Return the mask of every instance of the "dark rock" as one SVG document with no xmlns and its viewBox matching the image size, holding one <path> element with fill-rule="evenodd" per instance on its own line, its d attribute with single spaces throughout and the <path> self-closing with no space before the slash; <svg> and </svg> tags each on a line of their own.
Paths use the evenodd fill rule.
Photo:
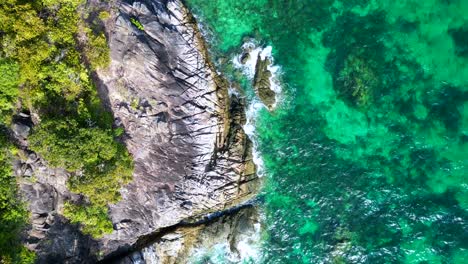
<svg viewBox="0 0 468 264">
<path fill-rule="evenodd" d="M 27 164 L 31 164 L 36 162 L 38 161 L 38 157 L 36 153 L 32 152 L 31 153 L 30 152 L 26 161 Z"/>
<path fill-rule="evenodd" d="M 255 71 L 254 79 L 253 81 L 253 85 L 258 96 L 262 102 L 266 105 L 268 109 L 272 109 L 275 102 L 275 92 L 269 87 L 271 86 L 270 79 L 272 75 L 268 68 L 271 63 L 268 58 L 262 59 L 259 53 L 257 60 Z"/>
<path fill-rule="evenodd" d="M 241 55 L 240 61 L 243 65 L 244 64 L 250 59 L 250 54 L 249 52 L 245 52 Z"/>
<path fill-rule="evenodd" d="M 31 129 L 30 127 L 24 124 L 18 123 L 13 123 L 12 127 L 12 131 L 18 136 L 25 139 L 26 138 L 27 138 Z"/>
<path fill-rule="evenodd" d="M 28 164 L 24 164 L 22 170 L 22 175 L 25 177 L 31 177 L 33 176 L 33 172 L 32 167 Z"/>
<path fill-rule="evenodd" d="M 97 262 L 95 256 L 98 252 L 94 251 L 97 248 L 97 244 L 90 237 L 82 235 L 77 226 L 75 225 L 70 225 L 68 221 L 57 215 L 56 219 L 56 223 L 46 231 L 44 236 L 37 244 L 35 249 L 38 256 L 36 263 L 42 263 L 46 264 L 53 263 L 82 263 L 84 264 Z"/>
<path fill-rule="evenodd" d="M 21 184 L 22 191 L 25 196 L 26 200 L 29 201 L 29 208 L 31 212 L 39 217 L 44 217 L 44 221 L 46 220 L 43 214 L 47 214 L 55 209 L 55 200 L 57 195 L 53 187 L 49 185 L 41 183 L 37 183 L 33 184 Z"/>
</svg>

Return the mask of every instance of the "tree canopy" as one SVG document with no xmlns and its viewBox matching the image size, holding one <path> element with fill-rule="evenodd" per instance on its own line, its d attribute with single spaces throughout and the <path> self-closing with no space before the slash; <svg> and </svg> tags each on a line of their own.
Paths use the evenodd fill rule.
<svg viewBox="0 0 468 264">
<path fill-rule="evenodd" d="M 63 167 L 73 174 L 68 184 L 71 191 L 86 196 L 85 204 L 66 204 L 64 214 L 74 223 L 82 223 L 84 232 L 97 237 L 112 231 L 112 225 L 107 215 L 107 204 L 116 202 L 120 199 L 119 188 L 130 180 L 132 172 L 132 160 L 125 147 L 119 140 L 120 128 L 114 127 L 112 114 L 103 108 L 90 73 L 95 70 L 107 67 L 110 61 L 106 35 L 103 31 L 103 23 L 110 15 L 100 10 L 85 10 L 82 0 L 43 0 L 35 1 L 13 0 L 2 0 L 0 4 L 0 88 L 0 126 L 8 126 L 14 113 L 20 109 L 25 109 L 40 116 L 40 123 L 32 129 L 32 133 L 28 139 L 30 148 L 46 160 L 51 167 Z M 7 177 L 9 184 L 1 185 L 7 194 L 2 201 L 14 203 L 16 190 L 15 178 L 9 173 L 11 165 L 7 162 L 0 163 L 0 171 Z M 7 206 L 4 215 L 17 215 L 15 207 Z"/>
</svg>

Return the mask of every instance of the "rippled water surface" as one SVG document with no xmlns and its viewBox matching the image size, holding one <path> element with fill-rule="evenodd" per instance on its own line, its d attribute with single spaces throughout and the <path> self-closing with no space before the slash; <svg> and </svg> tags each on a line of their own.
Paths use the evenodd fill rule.
<svg viewBox="0 0 468 264">
<path fill-rule="evenodd" d="M 282 101 L 272 113 L 263 108 L 257 116 L 255 125 L 259 151 L 265 164 L 264 210 L 266 217 L 262 251 L 264 263 L 468 263 L 468 0 L 342 0 L 187 0 L 188 4 L 210 34 L 210 43 L 219 67 L 231 78 L 242 83 L 250 100 L 255 100 L 248 80 L 230 64 L 246 38 L 255 38 L 261 45 L 273 47 L 274 64 L 281 67 Z"/>
</svg>

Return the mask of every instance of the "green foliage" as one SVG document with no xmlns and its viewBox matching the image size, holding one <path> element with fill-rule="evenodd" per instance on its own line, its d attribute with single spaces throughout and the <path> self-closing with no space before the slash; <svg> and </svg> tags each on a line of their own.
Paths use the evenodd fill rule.
<svg viewBox="0 0 468 264">
<path fill-rule="evenodd" d="M 144 31 L 144 27 L 137 19 L 133 18 L 130 19 L 130 20 L 132 24 L 138 28 L 139 30 Z"/>
<path fill-rule="evenodd" d="M 31 264 L 35 263 L 36 258 L 36 254 L 32 251 L 28 249 L 24 246 L 22 246 L 19 255 L 19 263 L 24 264 Z"/>
<path fill-rule="evenodd" d="M 18 67 L 18 83 L 21 87 L 20 94 L 24 107 L 33 107 L 41 110 L 52 101 L 61 101 L 62 97 L 68 101 L 72 101 L 82 93 L 90 89 L 87 70 L 80 62 L 80 55 L 76 52 L 75 37 L 78 30 L 79 17 L 76 8 L 80 1 L 67 1 L 63 4 L 56 1 L 43 1 L 43 5 L 38 1 L 34 3 L 27 3 L 17 0 L 8 0 L 0 3 L 0 19 L 2 23 L 0 27 L 1 34 L 0 39 L 1 44 L 0 55 L 15 63 Z"/>
<path fill-rule="evenodd" d="M 133 167 L 133 161 L 123 145 L 117 145 L 113 151 L 117 151 L 115 155 L 108 162 L 92 163 L 86 167 L 82 175 L 72 177 L 69 182 L 69 187 L 71 191 L 84 194 L 94 203 L 100 205 L 104 205 L 108 203 L 114 203 L 120 201 L 120 195 L 119 190 L 121 186 L 128 183 L 131 179 Z"/>
<path fill-rule="evenodd" d="M 17 99 L 18 93 L 18 84 L 19 70 L 18 66 L 15 62 L 6 60 L 0 58 L 0 123 L 9 123 L 11 113 L 14 108 L 14 105 Z"/>
<path fill-rule="evenodd" d="M 97 70 L 95 69 L 104 68 L 108 66 L 110 62 L 110 51 L 107 42 L 106 36 L 102 33 L 96 35 L 91 32 L 87 32 L 88 40 L 88 44 L 85 49 L 86 55 L 88 59 L 92 69 Z"/>
<path fill-rule="evenodd" d="M 5 264 L 31 264 L 35 263 L 36 258 L 36 254 L 32 251 L 28 249 L 24 246 L 19 245 L 9 249 L 10 253 L 9 255 L 0 255 L 0 263 Z"/>
<path fill-rule="evenodd" d="M 82 230 L 84 234 L 88 234 L 96 238 L 102 237 L 105 234 L 113 232 L 113 226 L 111 222 L 108 217 L 107 207 L 97 206 L 92 204 L 84 206 L 76 205 L 69 203 L 65 203 L 63 215 L 70 219 L 72 223 L 80 223 L 84 225 Z"/>
<path fill-rule="evenodd" d="M 17 190 L 16 181 L 11 168 L 10 151 L 10 145 L 7 140 L 4 131 L 0 131 L 0 257 L 1 263 L 33 263 L 34 259 L 34 254 L 33 254 L 21 245 L 18 234 L 28 221 L 28 214 L 26 208 L 17 195 Z"/>
<path fill-rule="evenodd" d="M 116 203 L 120 198 L 119 188 L 124 184 L 128 183 L 131 179 L 133 164 L 130 156 L 123 145 L 114 140 L 114 130 L 95 127 L 85 127 L 76 120 L 44 120 L 33 132 L 29 138 L 30 148 L 38 153 L 48 161 L 52 166 L 65 168 L 70 171 L 76 171 L 75 175 L 68 181 L 68 187 L 72 192 L 84 194 L 89 198 L 93 207 L 101 207 L 101 213 L 107 207 L 107 203 Z M 101 228 L 102 224 L 94 224 L 89 227 L 87 222 L 83 222 L 86 232 L 94 235 L 102 231 L 90 231 L 95 227 Z M 82 221 L 74 217 L 79 216 L 68 212 L 65 216 L 69 217 L 73 223 Z"/>
<path fill-rule="evenodd" d="M 82 22 L 77 9 L 82 0 L 59 1 L 51 0 L 44 0 L 40 3 L 27 3 L 17 0 L 10 0 L 0 3 L 0 32 L 3 32 L 0 36 L 1 47 L 0 56 L 15 61 L 19 67 L 19 82 L 23 87 L 21 95 L 28 107 L 32 106 L 42 109 L 49 101 L 64 98 L 70 103 L 87 93 L 91 88 L 88 71 L 82 62 L 82 55 L 78 53 L 76 37 Z M 89 36 L 89 42 L 85 44 L 85 49 L 93 69 L 105 66 L 109 59 L 109 54 L 105 36 L 100 34 Z"/>
<path fill-rule="evenodd" d="M 88 29 L 78 9 L 84 0 L 43 0 L 39 1 L 5 0 L 0 2 L 0 83 L 0 122 L 7 122 L 19 98 L 22 107 L 40 115 L 42 122 L 34 129 L 29 139 L 31 148 L 48 161 L 51 166 L 64 168 L 74 173 L 69 182 L 70 191 L 86 195 L 91 203 L 90 208 L 72 213 L 71 205 L 67 207 L 66 214 L 72 222 L 82 222 L 84 232 L 99 236 L 112 230 L 107 214 L 107 204 L 118 201 L 120 196 L 118 191 L 122 184 L 129 182 L 132 172 L 132 160 L 125 147 L 114 138 L 122 132 L 112 128 L 113 120 L 112 115 L 103 109 L 90 75 L 90 71 L 105 67 L 109 64 L 110 60 L 106 37 L 95 23 L 96 28 Z M 87 43 L 78 43 L 77 38 L 79 34 L 86 34 Z M 10 216 L 13 222 L 20 222 L 22 214 L 18 213 Z M 102 20 L 108 19 L 108 13 L 102 12 L 98 17 Z M 14 202 L 12 190 L 4 200 Z M 83 215 L 99 220 L 88 221 Z M 12 183 L 4 188 L 13 190 Z M 12 230 L 12 234 L 18 233 L 19 229 Z M 2 182 L 10 178 L 1 178 Z M 9 205 L 15 213 L 14 206 Z M 82 49 L 84 54 L 78 53 Z M 7 241 L 2 237 L 0 241 Z"/>
<path fill-rule="evenodd" d="M 103 11 L 99 13 L 99 18 L 101 21 L 105 21 L 110 18 L 110 16 L 109 12 L 105 11 Z"/>
<path fill-rule="evenodd" d="M 35 128 L 35 132 L 30 137 L 30 148 L 34 151 L 38 153 L 48 161 L 51 166 L 58 167 L 62 167 L 70 171 L 74 171 L 82 169 L 90 165 L 111 160 L 116 154 L 116 147 L 117 143 L 113 140 L 112 134 L 108 131 L 97 128 L 81 128 L 76 120 L 45 120 L 39 126 Z"/>
</svg>

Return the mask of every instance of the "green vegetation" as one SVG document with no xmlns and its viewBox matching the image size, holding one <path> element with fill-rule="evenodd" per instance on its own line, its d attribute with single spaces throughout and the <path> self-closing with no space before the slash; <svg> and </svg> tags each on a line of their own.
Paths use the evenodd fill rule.
<svg viewBox="0 0 468 264">
<path fill-rule="evenodd" d="M 107 209 L 101 206 L 87 205 L 89 206 L 80 206 L 69 203 L 66 203 L 63 213 L 65 217 L 70 218 L 72 223 L 80 223 L 84 225 L 82 230 L 84 233 L 92 235 L 94 237 L 100 237 L 104 234 L 113 232 L 113 227 L 112 223 L 108 219 Z"/>
<path fill-rule="evenodd" d="M 80 127 L 80 125 L 76 120 L 60 121 L 45 120 L 41 124 L 29 138 L 31 149 L 39 153 L 54 167 L 61 167 L 71 171 L 78 171 L 69 181 L 69 187 L 71 191 L 84 194 L 95 204 L 104 205 L 109 202 L 113 203 L 118 201 L 119 197 L 118 190 L 122 184 L 127 183 L 130 179 L 132 164 L 131 159 L 123 145 L 115 141 L 111 130 L 96 127 L 90 128 Z"/>
<path fill-rule="evenodd" d="M 110 160 L 116 156 L 116 144 L 113 139 L 112 134 L 105 130 L 98 128 L 92 128 L 80 127 L 80 125 L 75 119 L 70 120 L 44 120 L 40 125 L 35 128 L 35 133 L 30 136 L 29 140 L 31 149 L 39 153 L 54 167 L 62 167 L 70 171 L 76 171 L 81 169 L 85 169 L 89 165 L 93 166 L 100 162 L 105 162 Z"/>
<path fill-rule="evenodd" d="M 85 53 L 88 60 L 92 69 L 94 70 L 107 67 L 110 62 L 110 53 L 109 48 L 107 44 L 107 39 L 103 33 L 97 34 L 99 35 L 93 34 L 91 30 L 87 30 L 87 35 L 88 41 L 85 47 Z"/>
<path fill-rule="evenodd" d="M 63 215 L 75 223 L 81 222 L 84 226 L 82 231 L 95 237 L 100 237 L 105 234 L 112 232 L 112 225 L 107 215 L 107 204 L 116 202 L 120 199 L 119 188 L 130 181 L 132 170 L 132 161 L 124 146 L 114 140 L 113 133 L 119 133 L 119 129 L 113 130 L 96 127 L 92 128 L 80 127 L 79 122 L 72 120 L 63 120 L 59 122 L 45 119 L 30 137 L 31 149 L 42 155 L 52 166 L 65 168 L 70 171 L 77 171 L 67 184 L 72 192 L 84 194 L 91 203 L 83 205 L 66 204 Z"/>
<path fill-rule="evenodd" d="M 99 13 L 99 16 L 100 20 L 105 22 L 106 20 L 110 18 L 110 16 L 109 12 L 105 11 L 103 11 Z"/>
<path fill-rule="evenodd" d="M 9 123 L 12 110 L 14 109 L 14 105 L 17 99 L 18 93 L 18 80 L 19 70 L 18 66 L 15 62 L 6 60 L 0 58 L 0 123 Z"/>
<path fill-rule="evenodd" d="M 28 218 L 28 213 L 24 205 L 19 197 L 17 197 L 17 188 L 16 183 L 11 166 L 11 147 L 7 140 L 3 130 L 1 130 L 0 133 L 0 263 L 34 263 L 34 254 L 22 246 L 19 239 L 19 234 L 21 230 L 27 222 Z"/>
<path fill-rule="evenodd" d="M 66 1 L 48 0 L 29 2 L 18 0 L 7 0 L 0 3 L 0 71 L 0 123 L 8 124 L 14 111 L 19 107 L 40 115 L 41 121 L 33 130 L 29 139 L 31 150 L 36 151 L 53 167 L 62 167 L 73 173 L 68 185 L 71 191 L 85 195 L 88 203 L 79 205 L 67 204 L 63 213 L 73 223 L 83 223 L 83 232 L 98 237 L 112 231 L 112 225 L 107 215 L 107 204 L 117 202 L 120 197 L 118 189 L 130 180 L 132 172 L 132 161 L 123 144 L 116 138 L 121 135 L 121 128 L 113 128 L 113 116 L 103 109 L 89 71 L 107 67 L 110 61 L 107 39 L 103 31 L 103 21 L 111 15 L 103 10 L 90 10 L 85 20 L 79 14 L 83 0 L 70 0 Z M 13 194 L 16 190 L 13 184 L 3 186 Z M 17 233 L 20 229 L 14 229 L 11 234 Z M 8 168 L 3 163 L 0 169 Z"/>
<path fill-rule="evenodd" d="M 132 24 L 138 28 L 139 30 L 144 31 L 144 27 L 137 19 L 133 18 L 130 19 L 130 20 Z"/>
</svg>

